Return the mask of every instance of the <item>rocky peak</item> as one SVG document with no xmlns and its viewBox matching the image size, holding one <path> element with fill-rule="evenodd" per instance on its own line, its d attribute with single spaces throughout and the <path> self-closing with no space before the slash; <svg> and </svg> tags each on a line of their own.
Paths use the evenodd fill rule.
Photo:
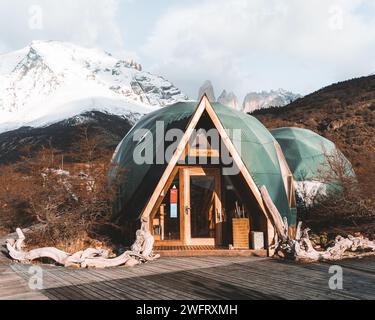
<svg viewBox="0 0 375 320">
<path fill-rule="evenodd" d="M 287 105 L 301 97 L 300 95 L 287 91 L 283 89 L 278 89 L 280 90 L 276 90 L 257 92 L 251 92 L 247 94 L 244 100 L 243 105 L 243 111 L 249 113 L 250 113 L 256 110 L 263 109 L 271 107 L 282 107 Z"/>
<path fill-rule="evenodd" d="M 227 93 L 226 89 L 225 91 L 224 89 L 222 93 L 219 97 L 217 102 L 218 102 L 228 107 L 238 110 L 240 109 L 240 105 L 237 96 L 232 92 Z"/>
<path fill-rule="evenodd" d="M 198 97 L 198 101 L 202 98 L 204 94 L 206 94 L 210 102 L 216 102 L 216 99 L 213 86 L 210 80 L 206 80 L 200 88 L 199 91 Z"/>
</svg>

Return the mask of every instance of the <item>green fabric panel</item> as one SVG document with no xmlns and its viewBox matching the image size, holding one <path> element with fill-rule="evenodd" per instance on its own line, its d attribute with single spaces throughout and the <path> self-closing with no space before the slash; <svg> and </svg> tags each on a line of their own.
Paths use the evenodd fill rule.
<svg viewBox="0 0 375 320">
<path fill-rule="evenodd" d="M 240 142 L 241 146 L 240 154 L 242 159 L 255 182 L 258 187 L 266 186 L 273 201 L 283 217 L 287 217 L 289 221 L 295 220 L 290 210 L 282 175 L 275 147 L 275 139 L 271 134 L 257 119 L 242 112 L 227 108 L 219 104 L 212 104 L 225 129 L 231 129 L 228 134 L 235 145 Z M 232 129 L 241 129 L 241 141 L 234 139 Z"/>
<path fill-rule="evenodd" d="M 119 197 L 114 207 L 114 217 L 124 216 L 128 219 L 136 219 L 146 204 L 164 171 L 166 166 L 146 165 L 139 166 L 133 162 L 133 152 L 138 144 L 132 140 L 136 129 L 148 129 L 154 137 L 156 129 L 156 121 L 164 121 L 166 130 L 173 128 L 186 129 L 188 123 L 197 106 L 197 102 L 182 102 L 156 111 L 143 117 L 132 129 L 119 145 L 112 161 L 119 164 L 119 168 L 125 169 L 125 180 L 121 188 Z M 266 186 L 273 201 L 283 217 L 287 217 L 290 224 L 295 224 L 295 213 L 289 209 L 288 202 L 276 151 L 274 144 L 276 140 L 266 128 L 254 117 L 215 103 L 213 107 L 225 129 L 227 129 L 233 144 L 241 146 L 240 155 L 258 187 Z M 241 129 L 241 136 L 237 138 L 233 133 L 233 129 Z M 155 145 L 154 154 L 157 147 Z M 116 171 L 111 173 L 115 175 Z"/>
<path fill-rule="evenodd" d="M 315 180 L 319 181 L 322 175 L 322 171 L 325 172 L 328 170 L 326 155 L 330 156 L 338 152 L 339 156 L 346 162 L 347 172 L 348 176 L 355 176 L 355 174 L 350 163 L 340 151 L 336 147 L 334 143 L 310 130 L 298 128 L 279 128 L 279 129 L 270 130 L 272 134 L 280 144 L 286 159 L 296 181 L 310 181 Z"/>
</svg>

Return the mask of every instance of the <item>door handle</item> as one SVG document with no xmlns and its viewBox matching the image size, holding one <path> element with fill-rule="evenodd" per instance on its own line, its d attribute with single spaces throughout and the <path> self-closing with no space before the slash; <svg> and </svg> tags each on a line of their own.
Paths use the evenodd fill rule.
<svg viewBox="0 0 375 320">
<path fill-rule="evenodd" d="M 222 222 L 221 219 L 222 218 L 220 213 L 218 209 L 216 207 L 216 215 L 217 223 Z"/>
<path fill-rule="evenodd" d="M 224 212 L 222 210 L 216 209 L 216 212 L 217 222 L 224 222 L 225 218 Z"/>
<path fill-rule="evenodd" d="M 190 212 L 191 208 L 187 206 L 185 206 L 185 213 L 187 216 Z"/>
</svg>

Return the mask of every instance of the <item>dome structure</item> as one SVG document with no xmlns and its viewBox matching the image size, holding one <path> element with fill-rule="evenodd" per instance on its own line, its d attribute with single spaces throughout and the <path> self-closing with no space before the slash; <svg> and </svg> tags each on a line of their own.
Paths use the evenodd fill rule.
<svg viewBox="0 0 375 320">
<path fill-rule="evenodd" d="M 114 168 L 110 171 L 113 178 L 121 176 L 118 196 L 114 204 L 113 213 L 115 220 L 127 222 L 141 221 L 147 225 L 159 246 L 232 246 L 236 248 L 249 248 L 249 231 L 264 234 L 264 248 L 269 249 L 275 240 L 275 226 L 280 224 L 275 215 L 276 210 L 288 222 L 289 232 L 295 232 L 297 218 L 295 180 L 299 181 L 305 171 L 304 179 L 314 180 L 318 169 L 318 165 L 322 159 L 322 150 L 335 148 L 331 142 L 310 131 L 300 129 L 286 128 L 270 131 L 254 117 L 217 103 L 211 103 L 205 95 L 200 102 L 181 102 L 158 110 L 146 115 L 137 123 L 120 143 L 113 157 Z"/>
<path fill-rule="evenodd" d="M 284 154 L 290 169 L 293 174 L 296 185 L 297 192 L 302 193 L 302 188 L 304 189 L 304 193 L 308 193 L 312 196 L 318 192 L 326 193 L 337 189 L 338 183 L 330 182 L 328 186 L 328 180 L 333 180 L 335 174 L 332 167 L 334 165 L 339 165 L 344 173 L 347 177 L 356 177 L 351 164 L 349 161 L 336 146 L 333 142 L 317 134 L 310 130 L 299 128 L 281 128 L 271 130 L 271 132 L 280 145 Z"/>
<path fill-rule="evenodd" d="M 156 143 L 155 138 L 158 122 L 164 124 L 164 134 L 170 129 L 180 129 L 184 132 L 197 108 L 197 102 L 180 102 L 146 115 L 136 124 L 119 145 L 113 157 L 113 162 L 118 164 L 117 170 L 124 170 L 124 184 L 121 188 L 121 194 L 117 201 L 115 213 L 117 217 L 122 215 L 132 219 L 139 217 L 145 204 L 166 168 L 166 164 L 156 164 L 156 151 L 161 148 L 167 149 L 171 143 L 165 142 Z M 281 214 L 289 219 L 291 224 L 295 223 L 295 217 L 292 216 L 289 205 L 287 191 L 285 187 L 278 153 L 275 146 L 277 142 L 265 126 L 254 117 L 222 105 L 218 103 L 210 103 L 220 122 L 228 133 L 232 143 L 236 146 L 242 160 L 258 188 L 266 186 L 271 197 Z M 134 152 L 137 147 L 135 135 L 141 131 L 155 139 L 149 140 L 153 145 L 153 153 L 154 159 L 153 163 L 140 165 L 134 162 Z M 235 134 L 236 130 L 239 134 Z"/>
</svg>

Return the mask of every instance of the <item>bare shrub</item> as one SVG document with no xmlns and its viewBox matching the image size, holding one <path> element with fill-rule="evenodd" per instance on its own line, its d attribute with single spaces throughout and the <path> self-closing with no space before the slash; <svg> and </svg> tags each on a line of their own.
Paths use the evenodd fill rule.
<svg viewBox="0 0 375 320">
<path fill-rule="evenodd" d="M 38 223 L 38 227 L 28 235 L 28 245 L 32 247 L 47 246 L 53 246 L 69 252 L 75 252 L 90 245 L 99 246 L 98 240 L 104 243 L 111 243 L 109 230 L 115 229 L 119 227 L 111 223 L 112 204 L 118 189 L 118 181 L 109 181 L 108 173 L 112 165 L 107 152 L 100 149 L 100 142 L 94 137 L 89 137 L 85 129 L 77 142 L 74 158 L 81 161 L 73 163 L 62 163 L 63 156 L 58 150 L 50 149 L 43 149 L 35 157 L 25 158 L 17 164 L 0 167 L 0 224 L 5 230 L 13 231 L 17 227 L 25 227 Z"/>
<path fill-rule="evenodd" d="M 325 187 L 325 192 L 317 192 L 308 204 L 303 205 L 305 212 L 302 217 L 306 224 L 318 231 L 333 228 L 339 228 L 356 227 L 359 232 L 363 225 L 369 224 L 374 222 L 375 214 L 375 206 L 373 190 L 373 186 L 363 181 L 358 181 L 356 176 L 351 174 L 351 166 L 338 150 L 332 154 L 325 154 L 326 161 L 323 165 L 320 171 L 320 181 Z M 375 164 L 369 163 L 368 173 L 373 176 L 369 180 L 374 181 L 375 175 Z"/>
<path fill-rule="evenodd" d="M 30 213 L 29 207 L 26 198 L 22 197 L 24 191 L 26 186 L 29 185 L 28 178 L 18 171 L 14 165 L 9 165 L 7 166 L 2 166 L 0 170 L 0 225 L 4 233 L 8 233 L 12 230 L 14 231 L 15 224 L 21 227 L 26 227 L 37 221 Z"/>
</svg>

